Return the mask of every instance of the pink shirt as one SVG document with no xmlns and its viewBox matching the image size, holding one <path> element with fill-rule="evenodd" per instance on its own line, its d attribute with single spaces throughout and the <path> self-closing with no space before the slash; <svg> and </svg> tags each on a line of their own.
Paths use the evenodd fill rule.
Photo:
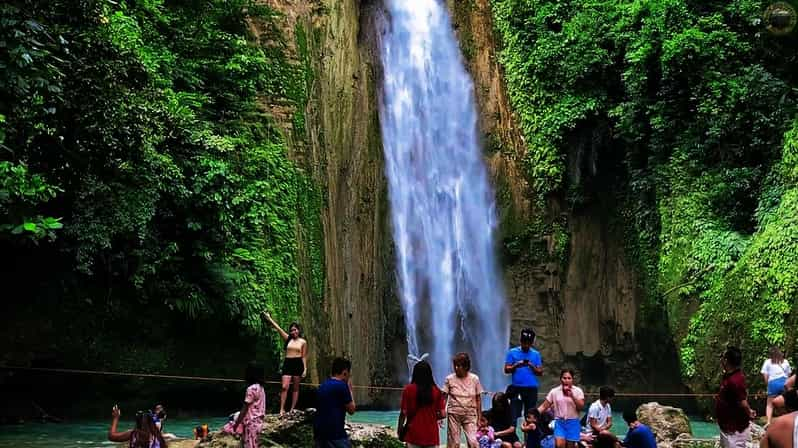
<svg viewBox="0 0 798 448">
<path fill-rule="evenodd" d="M 246 415 L 243 420 L 245 424 L 251 421 L 256 421 L 258 422 L 262 421 L 265 414 L 265 392 L 263 388 L 260 384 L 251 384 L 246 391 L 245 402 L 249 404 Z"/>
<path fill-rule="evenodd" d="M 477 408 L 476 399 L 483 391 L 478 375 L 469 372 L 466 377 L 462 378 L 458 377 L 453 373 L 446 377 L 442 391 L 443 393 L 448 395 L 448 413 L 455 415 L 476 415 Z"/>
<path fill-rule="evenodd" d="M 545 399 L 552 404 L 554 411 L 555 418 L 564 419 L 578 419 L 579 416 L 574 399 L 584 399 L 584 393 L 579 387 L 573 386 L 571 388 L 571 395 L 574 397 L 563 395 L 562 386 L 558 386 L 550 391 Z"/>
</svg>

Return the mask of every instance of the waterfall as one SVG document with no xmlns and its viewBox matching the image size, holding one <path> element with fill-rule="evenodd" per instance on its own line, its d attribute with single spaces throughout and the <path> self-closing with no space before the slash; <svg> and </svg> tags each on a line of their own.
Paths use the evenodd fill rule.
<svg viewBox="0 0 798 448">
<path fill-rule="evenodd" d="M 383 76 L 380 117 L 388 181 L 400 297 L 405 315 L 409 359 L 417 359 L 427 352 L 438 385 L 452 369 L 451 358 L 457 351 L 467 351 L 471 356 L 473 372 L 479 375 L 486 390 L 503 390 L 506 383 L 502 370 L 509 339 L 509 319 L 505 296 L 495 257 L 494 238 L 497 224 L 495 200 L 488 178 L 477 130 L 477 114 L 472 82 L 466 70 L 443 0 L 385 0 L 380 47 Z"/>
</svg>

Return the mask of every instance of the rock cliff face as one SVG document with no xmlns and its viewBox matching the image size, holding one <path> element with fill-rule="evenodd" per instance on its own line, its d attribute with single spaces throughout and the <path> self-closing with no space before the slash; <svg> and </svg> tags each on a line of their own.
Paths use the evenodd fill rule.
<svg viewBox="0 0 798 448">
<path fill-rule="evenodd" d="M 336 355 L 348 355 L 355 361 L 354 382 L 361 384 L 397 384 L 404 365 L 404 323 L 396 292 L 387 192 L 377 110 L 379 71 L 374 19 L 379 0 L 268 0 L 264 3 L 284 15 L 282 32 L 286 52 L 307 69 L 308 85 L 303 129 L 296 129 L 296 112 L 264 100 L 267 110 L 284 125 L 298 163 L 305 169 L 318 204 L 299 228 L 302 278 L 302 314 L 312 348 L 311 379 L 324 378 L 329 360 Z M 512 341 L 516 340 L 520 329 L 531 325 L 538 333 L 538 343 L 548 368 L 545 384 L 554 383 L 560 367 L 568 365 L 581 371 L 582 384 L 625 383 L 624 389 L 650 387 L 652 380 L 640 352 L 638 311 L 643 300 L 634 271 L 625 260 L 623 236 L 613 229 L 603 203 L 578 211 L 560 209 L 560 198 L 534 198 L 525 178 L 526 143 L 518 129 L 505 91 L 488 0 L 447 0 L 468 68 L 474 78 L 487 164 L 496 190 L 501 221 L 499 247 L 512 314 Z M 570 165 L 582 166 L 585 154 L 575 150 Z M 360 400 L 379 401 L 382 395 L 363 393 Z M 314 245 L 324 248 L 322 255 L 314 257 Z M 580 176 L 579 169 L 569 175 Z"/>
<path fill-rule="evenodd" d="M 584 210 L 561 210 L 561 197 L 534 198 L 525 177 L 526 145 L 514 118 L 505 89 L 498 55 L 500 43 L 495 40 L 489 0 L 447 1 L 467 65 L 474 79 L 488 164 L 495 185 L 501 221 L 500 255 L 504 263 L 506 290 L 512 313 L 512 342 L 516 341 L 521 328 L 531 325 L 538 334 L 538 344 L 548 368 L 544 383 L 553 384 L 561 367 L 574 367 L 582 373 L 577 380 L 587 384 L 621 383 L 624 390 L 648 388 L 660 380 L 650 375 L 652 366 L 639 354 L 642 348 L 637 333 L 640 323 L 638 312 L 644 300 L 635 272 L 625 256 L 623 236 L 612 223 L 612 218 L 603 200 Z M 569 175 L 573 178 L 589 174 L 593 154 L 575 144 L 575 150 L 569 156 Z"/>
<path fill-rule="evenodd" d="M 297 65 L 306 65 L 308 82 L 304 132 L 293 125 L 296 120 L 282 119 L 283 127 L 291 138 L 295 159 L 307 172 L 312 189 L 318 192 L 318 216 L 309 215 L 299 231 L 302 263 L 302 314 L 311 348 L 311 380 L 316 381 L 327 376 L 331 357 L 343 355 L 353 359 L 353 382 L 360 384 L 391 384 L 398 380 L 391 372 L 395 356 L 401 356 L 403 342 L 401 312 L 396 295 L 387 203 L 387 186 L 384 176 L 377 106 L 377 77 L 374 26 L 370 24 L 373 5 L 353 0 L 268 0 L 265 4 L 285 16 L 281 31 L 288 54 L 294 54 Z M 313 244 L 321 245 L 323 253 L 321 270 L 313 270 Z M 364 391 L 359 401 L 376 399 L 375 394 L 367 395 Z M 323 286 L 318 294 L 311 285 L 323 281 Z M 272 115 L 279 118 L 279 104 L 272 108 Z M 314 229 L 313 219 L 320 219 L 320 229 Z"/>
</svg>

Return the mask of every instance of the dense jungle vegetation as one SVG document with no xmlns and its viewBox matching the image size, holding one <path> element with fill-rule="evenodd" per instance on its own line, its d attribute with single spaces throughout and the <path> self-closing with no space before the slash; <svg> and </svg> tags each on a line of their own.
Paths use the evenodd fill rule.
<svg viewBox="0 0 798 448">
<path fill-rule="evenodd" d="M 752 375 L 771 344 L 778 344 L 795 353 L 798 298 L 798 125 L 796 111 L 798 43 L 794 34 L 776 35 L 768 32 L 763 14 L 771 3 L 753 0 L 715 1 L 660 0 L 617 2 L 613 1 L 493 0 L 495 25 L 503 42 L 501 61 L 505 67 L 512 103 L 519 116 L 529 147 L 527 166 L 531 182 L 539 196 L 560 195 L 574 209 L 607 195 L 613 196 L 619 223 L 629 240 L 627 251 L 639 270 L 651 313 L 664 309 L 680 355 L 683 378 L 695 387 L 713 389 L 718 368 L 717 354 L 728 343 L 742 346 Z"/>
<path fill-rule="evenodd" d="M 280 15 L 257 2 L 245 0 L 14 0 L 0 4 L 0 244 L 6 312 L 0 318 L 1 363 L 240 376 L 243 364 L 253 356 L 273 363 L 280 350 L 274 334 L 264 328 L 258 314 L 268 309 L 283 323 L 299 315 L 299 224 L 320 220 L 317 187 L 290 155 L 289 140 L 262 105 L 268 98 L 293 109 L 293 128 L 301 135 L 311 73 L 305 65 L 290 61 L 281 49 Z M 663 0 L 642 1 L 491 0 L 508 90 L 528 144 L 527 174 L 537 199 L 559 197 L 572 210 L 608 197 L 647 296 L 646 312 L 658 320 L 664 311 L 680 355 L 683 378 L 698 390 L 714 388 L 718 348 L 729 342 L 742 346 L 747 359 L 763 359 L 769 344 L 780 344 L 791 354 L 798 348 L 798 84 L 796 36 L 769 33 L 762 15 L 769 3 L 755 0 L 711 1 Z M 313 239 L 313 297 L 323 296 L 321 241 Z M 254 36 L 247 21 L 260 20 L 268 35 Z"/>
<path fill-rule="evenodd" d="M 264 332 L 259 314 L 268 308 L 283 323 L 295 319 L 298 311 L 296 224 L 307 204 L 303 202 L 305 175 L 288 157 L 285 138 L 258 104 L 259 98 L 277 98 L 289 105 L 304 104 L 306 81 L 302 67 L 288 62 L 278 46 L 257 45 L 248 29 L 247 19 L 271 23 L 280 19 L 273 11 L 245 0 L 177 1 L 23 1 L 0 4 L 0 245 L 4 257 L 3 282 L 10 293 L 5 299 L 2 363 L 25 364 L 60 353 L 53 366 L 78 367 L 228 375 L 239 378 L 249 357 L 272 359 L 280 352 L 273 331 Z M 279 43 L 280 35 L 260 36 Z"/>
</svg>

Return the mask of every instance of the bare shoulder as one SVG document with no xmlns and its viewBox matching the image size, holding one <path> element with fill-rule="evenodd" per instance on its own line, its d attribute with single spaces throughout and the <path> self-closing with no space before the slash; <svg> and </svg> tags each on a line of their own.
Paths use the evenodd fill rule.
<svg viewBox="0 0 798 448">
<path fill-rule="evenodd" d="M 787 430 L 792 432 L 793 428 L 794 420 L 798 413 L 795 412 L 780 416 L 772 420 L 771 424 L 768 427 L 768 433 L 772 430 Z"/>
<path fill-rule="evenodd" d="M 775 418 L 768 427 L 766 433 L 766 438 L 770 441 L 772 446 L 786 447 L 788 442 L 792 441 L 794 418 L 795 420 L 797 412 L 791 413 Z"/>
</svg>

